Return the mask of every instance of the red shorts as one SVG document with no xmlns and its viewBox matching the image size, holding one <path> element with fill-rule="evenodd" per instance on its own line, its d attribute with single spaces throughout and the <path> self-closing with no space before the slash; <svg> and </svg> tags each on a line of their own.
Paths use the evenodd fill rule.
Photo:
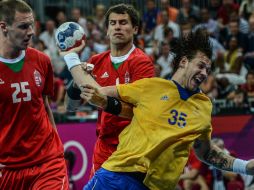
<svg viewBox="0 0 254 190">
<path fill-rule="evenodd" d="M 0 169 L 0 190 L 69 190 L 69 185 L 67 172 L 66 165 L 64 158 L 57 158 L 52 160 L 51 160 L 42 164 L 34 166 L 28 168 L 14 169 Z"/>
</svg>

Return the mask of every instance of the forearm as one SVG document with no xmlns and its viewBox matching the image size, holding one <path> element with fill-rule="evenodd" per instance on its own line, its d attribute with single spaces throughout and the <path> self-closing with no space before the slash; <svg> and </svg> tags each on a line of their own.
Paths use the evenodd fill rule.
<svg viewBox="0 0 254 190">
<path fill-rule="evenodd" d="M 226 153 L 215 145 L 211 144 L 210 141 L 202 141 L 196 140 L 194 144 L 194 148 L 195 152 L 199 159 L 208 164 L 218 169 L 227 171 L 231 171 L 236 173 L 252 175 L 254 174 L 254 160 L 247 161 L 235 158 Z"/>
<path fill-rule="evenodd" d="M 70 70 L 71 74 L 73 78 L 73 79 L 77 85 L 78 87 L 83 86 L 87 84 L 89 84 L 97 88 L 101 87 L 100 86 L 93 78 L 92 76 L 82 69 L 81 65 L 79 65 L 72 67 Z"/>
<path fill-rule="evenodd" d="M 75 53 L 75 48 L 71 50 L 72 52 L 65 52 L 63 56 L 67 66 L 74 80 L 78 87 L 83 86 L 87 84 L 89 84 L 94 87 L 97 88 L 101 87 L 100 86 L 87 71 L 84 70 L 81 65 L 81 62 L 77 53 Z M 81 48 L 81 46 L 77 48 Z M 62 53 L 63 55 L 63 52 Z"/>
<path fill-rule="evenodd" d="M 102 109 L 106 112 L 111 113 L 111 114 L 126 118 L 131 119 L 133 116 L 133 109 L 132 105 L 131 105 L 127 103 L 117 99 L 109 96 L 101 95 L 102 96 L 97 96 L 97 97 L 90 101 L 88 102 Z"/>
<path fill-rule="evenodd" d="M 125 102 L 121 101 L 122 107 L 121 111 L 118 116 L 130 119 L 133 117 L 133 106 Z"/>
<path fill-rule="evenodd" d="M 203 159 L 204 162 L 218 169 L 228 171 L 233 171 L 233 165 L 235 158 L 226 153 L 222 150 L 216 146 L 214 145 L 210 145 L 210 149 L 204 154 Z"/>
</svg>

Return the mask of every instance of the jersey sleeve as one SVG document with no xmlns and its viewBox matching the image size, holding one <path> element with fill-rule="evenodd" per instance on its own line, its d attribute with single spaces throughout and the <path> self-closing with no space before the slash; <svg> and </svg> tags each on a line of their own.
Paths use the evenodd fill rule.
<svg viewBox="0 0 254 190">
<path fill-rule="evenodd" d="M 136 81 L 132 83 L 127 84 L 123 84 L 117 85 L 117 90 L 119 95 L 121 99 L 122 100 L 126 102 L 130 103 L 134 105 L 137 105 L 141 98 L 144 90 L 144 87 L 147 83 L 147 79 L 142 79 L 137 81 Z"/>
<path fill-rule="evenodd" d="M 198 139 L 201 140 L 206 140 L 204 141 L 209 140 L 211 140 L 212 129 L 212 125 L 211 125 L 207 127 L 205 131 L 204 129 L 204 131 Z"/>
<path fill-rule="evenodd" d="M 54 93 L 53 88 L 53 70 L 50 59 L 48 58 L 50 57 L 45 56 L 45 60 L 44 58 L 45 64 L 44 62 L 45 66 L 44 68 L 45 76 L 45 83 L 43 91 L 43 95 L 48 95 L 53 97 Z"/>
<path fill-rule="evenodd" d="M 130 82 L 133 82 L 140 79 L 145 78 L 150 78 L 155 76 L 155 72 L 154 65 L 151 60 L 147 57 L 143 58 L 142 56 L 142 58 L 138 56 L 137 55 L 137 60 L 135 66 L 132 71 L 132 81 Z"/>
</svg>

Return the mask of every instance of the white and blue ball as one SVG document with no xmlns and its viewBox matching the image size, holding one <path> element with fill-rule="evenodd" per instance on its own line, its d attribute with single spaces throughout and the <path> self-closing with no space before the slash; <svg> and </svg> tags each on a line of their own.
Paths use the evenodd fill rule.
<svg viewBox="0 0 254 190">
<path fill-rule="evenodd" d="M 74 22 L 65 22 L 57 28 L 55 35 L 56 42 L 61 51 L 67 51 L 71 49 L 80 45 L 81 45 L 82 40 L 84 40 L 86 39 L 86 35 L 83 28 L 78 24 Z"/>
</svg>

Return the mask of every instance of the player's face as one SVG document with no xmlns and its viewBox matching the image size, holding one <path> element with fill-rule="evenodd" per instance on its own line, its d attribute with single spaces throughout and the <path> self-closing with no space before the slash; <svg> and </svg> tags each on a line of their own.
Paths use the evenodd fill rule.
<svg viewBox="0 0 254 190">
<path fill-rule="evenodd" d="M 138 28 L 133 26 L 131 22 L 130 16 L 127 14 L 123 14 L 111 13 L 109 16 L 108 30 L 107 33 L 109 37 L 110 41 L 110 43 L 114 45 L 123 44 L 128 44 L 133 42 L 133 35 L 138 33 L 137 32 Z"/>
<path fill-rule="evenodd" d="M 23 50 L 27 48 L 29 44 L 29 42 L 34 34 L 34 20 L 33 13 L 24 13 L 16 12 L 14 21 L 13 21 L 12 25 L 7 28 L 8 43 L 10 43 L 10 46 L 18 50 Z"/>
<path fill-rule="evenodd" d="M 202 52 L 198 52 L 195 57 L 186 64 L 185 73 L 185 82 L 184 86 L 188 89 L 192 91 L 196 90 L 207 77 L 210 72 L 211 68 L 211 62 L 209 58 L 203 53 Z"/>
</svg>

